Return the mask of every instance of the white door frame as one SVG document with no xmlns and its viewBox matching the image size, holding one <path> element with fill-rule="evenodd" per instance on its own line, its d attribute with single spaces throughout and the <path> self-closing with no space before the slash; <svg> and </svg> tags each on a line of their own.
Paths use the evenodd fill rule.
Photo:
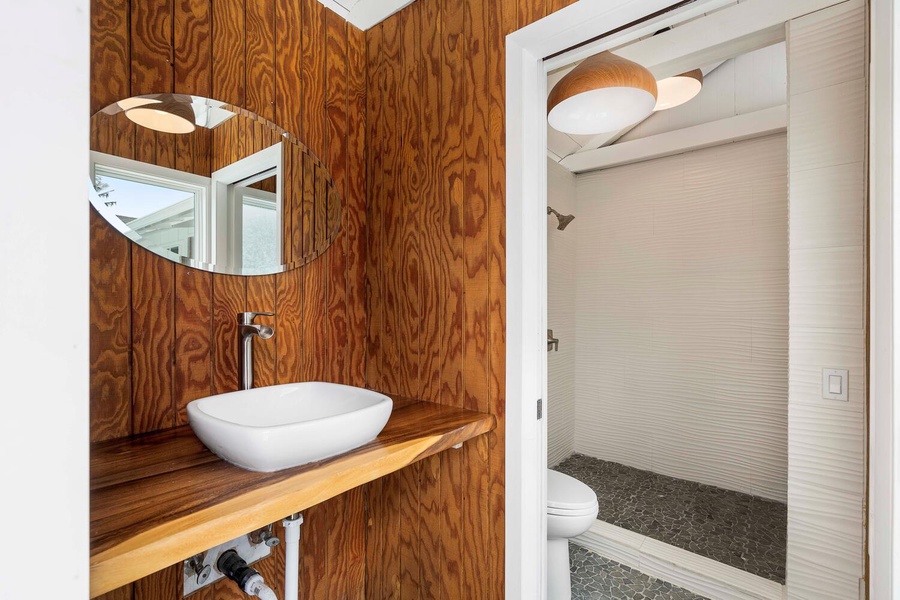
<svg viewBox="0 0 900 600">
<path fill-rule="evenodd" d="M 546 293 L 546 130 L 545 126 L 546 68 L 543 59 L 593 38 L 600 32 L 611 31 L 673 5 L 673 0 L 582 0 L 506 37 L 507 122 L 507 334 L 506 597 L 510 599 L 537 600 L 546 599 L 546 419 L 537 419 L 537 401 L 547 397 L 545 333 L 547 320 Z M 900 431 L 900 413 L 892 410 L 894 386 L 900 384 L 900 377 L 894 378 L 893 340 L 900 336 L 900 323 L 894 323 L 893 275 L 900 261 L 893 261 L 893 228 L 900 225 L 900 216 L 892 213 L 895 162 L 893 149 L 899 139 L 895 120 L 894 33 L 900 23 L 890 0 L 870 0 L 872 11 L 870 210 L 871 307 L 870 330 L 872 351 L 870 380 L 870 498 L 869 507 L 870 599 L 893 598 L 893 574 L 900 566 L 893 549 L 897 535 L 892 525 L 900 506 L 895 471 L 900 464 L 894 440 Z M 618 45 L 643 34 L 642 26 L 614 36 Z M 712 5 L 716 0 L 698 0 L 690 10 Z M 660 26 L 656 18 L 648 30 Z"/>
</svg>

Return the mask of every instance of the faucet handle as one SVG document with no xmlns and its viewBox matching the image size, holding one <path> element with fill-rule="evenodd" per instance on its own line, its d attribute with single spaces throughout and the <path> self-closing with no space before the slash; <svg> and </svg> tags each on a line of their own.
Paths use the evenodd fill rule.
<svg viewBox="0 0 900 600">
<path fill-rule="evenodd" d="M 275 316 L 275 313 L 269 312 L 243 312 L 238 314 L 238 320 L 239 324 L 246 325 L 253 324 L 253 320 L 258 316 Z"/>
</svg>

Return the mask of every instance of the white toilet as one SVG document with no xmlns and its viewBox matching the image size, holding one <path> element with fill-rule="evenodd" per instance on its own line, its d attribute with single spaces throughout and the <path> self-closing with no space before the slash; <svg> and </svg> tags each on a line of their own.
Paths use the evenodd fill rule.
<svg viewBox="0 0 900 600">
<path fill-rule="evenodd" d="M 598 502 L 596 494 L 585 484 L 572 477 L 548 468 L 547 512 L 548 600 L 571 600 L 571 585 L 568 540 L 587 531 L 596 519 L 598 512 Z"/>
</svg>

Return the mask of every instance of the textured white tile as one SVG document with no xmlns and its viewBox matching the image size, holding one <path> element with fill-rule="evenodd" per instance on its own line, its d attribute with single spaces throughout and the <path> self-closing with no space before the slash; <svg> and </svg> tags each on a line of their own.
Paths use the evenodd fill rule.
<svg viewBox="0 0 900 600">
<path fill-rule="evenodd" d="M 800 484 L 852 495 L 862 495 L 865 491 L 865 435 L 863 414 L 833 409 L 826 406 L 812 406 L 807 404 L 791 403 L 789 407 L 789 453 L 790 459 L 788 483 L 790 496 L 793 486 Z"/>
<path fill-rule="evenodd" d="M 576 340 L 575 311 L 575 266 L 576 238 L 580 214 L 563 232 L 556 229 L 557 219 L 552 216 L 548 216 L 548 325 L 554 332 L 554 336 L 560 339 L 559 350 L 548 353 L 548 396 L 546 409 L 548 424 L 548 464 L 553 467 L 574 452 Z M 575 214 L 575 176 L 552 161 L 548 160 L 548 204 L 563 214 Z"/>
<path fill-rule="evenodd" d="M 866 168 L 864 162 L 855 162 L 826 168 L 795 172 L 791 178 L 790 203 L 791 224 L 790 233 L 790 245 L 795 249 L 859 246 L 864 245 L 865 227 L 865 212 Z"/>
<path fill-rule="evenodd" d="M 791 66 L 791 94 L 798 94 L 865 77 L 866 47 L 866 14 L 864 2 L 845 2 L 827 11 L 819 11 L 794 20 L 790 22 L 789 62 Z"/>
<path fill-rule="evenodd" d="M 790 96 L 788 123 L 791 173 L 830 166 L 861 162 L 865 159 L 866 143 L 866 82 L 863 78 Z"/>
<path fill-rule="evenodd" d="M 864 329 L 850 330 L 806 328 L 794 327 L 791 333 L 791 343 L 789 355 L 790 373 L 789 395 L 791 403 L 806 404 L 813 406 L 823 406 L 836 410 L 846 410 L 859 413 L 866 412 L 866 384 L 867 376 L 866 353 L 866 337 Z M 849 387 L 848 402 L 822 399 L 822 371 L 826 368 L 849 369 Z"/>
<path fill-rule="evenodd" d="M 788 259 L 787 234 L 787 138 L 783 134 L 577 176 L 578 236 L 576 278 L 577 349 L 576 354 L 576 450 L 598 458 L 784 501 L 786 494 Z"/>
<path fill-rule="evenodd" d="M 790 261 L 789 437 L 787 598 L 801 600 L 846 600 L 858 597 L 863 555 L 863 502 L 865 491 L 865 193 L 865 124 L 866 104 L 865 53 L 865 1 L 852 0 L 792 21 L 788 27 L 789 69 Z M 846 403 L 821 399 L 821 373 L 822 367 L 850 369 L 850 400 Z"/>
<path fill-rule="evenodd" d="M 789 498 L 788 536 L 790 551 L 787 566 L 793 582 L 802 582 L 806 594 L 824 598 L 853 598 L 854 582 L 864 576 L 863 553 L 863 533 L 862 520 L 864 516 L 863 494 L 850 494 L 838 492 L 831 489 L 794 482 L 791 487 Z"/>
<path fill-rule="evenodd" d="M 813 249 L 792 249 L 790 257 L 790 303 L 791 327 L 810 328 L 859 329 L 864 326 L 864 247 L 849 247 Z"/>
</svg>

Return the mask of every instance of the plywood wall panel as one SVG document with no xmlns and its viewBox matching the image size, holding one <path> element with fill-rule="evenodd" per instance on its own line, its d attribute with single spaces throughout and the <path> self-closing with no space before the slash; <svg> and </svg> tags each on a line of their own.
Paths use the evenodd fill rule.
<svg viewBox="0 0 900 600">
<path fill-rule="evenodd" d="M 366 302 L 366 271 L 368 240 L 366 205 L 367 184 L 366 171 L 366 147 L 367 133 L 365 116 L 368 100 L 366 85 L 366 45 L 364 33 L 354 27 L 348 27 L 348 140 L 348 165 L 347 192 L 344 196 L 344 231 L 347 237 L 347 271 L 346 284 L 347 306 L 347 352 L 348 380 L 355 385 L 364 386 L 366 379 L 366 349 L 367 325 Z M 360 503 L 361 497 L 353 500 Z"/>
<path fill-rule="evenodd" d="M 274 82 L 275 60 L 275 0 L 256 0 L 246 3 L 245 13 L 246 23 L 246 91 L 245 108 L 269 120 L 273 120 L 275 116 L 275 87 Z"/>
<path fill-rule="evenodd" d="M 247 290 L 246 311 L 261 312 L 275 313 L 275 317 L 260 315 L 255 319 L 255 323 L 272 327 L 277 327 L 277 316 L 278 310 L 277 301 L 276 276 L 271 275 L 247 278 Z M 276 363 L 277 349 L 280 338 L 276 330 L 276 335 L 266 341 L 256 336 L 252 341 L 254 364 L 254 387 L 259 387 L 276 384 Z"/>
<path fill-rule="evenodd" d="M 132 246 L 132 275 L 131 298 L 132 324 L 132 404 L 134 433 L 142 433 L 169 428 L 176 426 L 173 397 L 173 359 L 175 344 L 174 309 L 174 263 L 137 246 Z"/>
<path fill-rule="evenodd" d="M 384 79 L 383 24 L 378 24 L 366 32 L 367 60 L 367 113 L 366 174 L 368 203 L 367 208 L 368 235 L 367 242 L 366 271 L 367 301 L 366 310 L 368 325 L 366 351 L 367 356 L 366 367 L 367 383 L 375 389 L 382 389 L 383 359 L 382 333 L 384 318 L 382 256 L 383 237 L 382 228 L 383 161 L 384 157 L 383 135 L 384 127 Z"/>
<path fill-rule="evenodd" d="M 131 50 L 131 95 L 137 95 L 170 92 L 174 91 L 174 69 L 172 36 L 173 28 L 173 0 L 132 0 L 130 4 Z"/>
<path fill-rule="evenodd" d="M 212 27 L 211 14 L 211 0 L 174 0 L 174 92 L 185 93 L 208 97 L 212 96 L 212 85 L 211 60 L 212 44 L 211 31 Z"/>
<path fill-rule="evenodd" d="M 116 0 L 91 0 L 91 101 L 90 105 L 92 114 L 115 101 L 130 96 L 130 51 L 129 7 L 127 3 Z"/>
<path fill-rule="evenodd" d="M 244 0 L 217 0 L 212 17 L 212 88 L 213 98 L 243 107 L 245 100 L 245 17 Z"/>
<path fill-rule="evenodd" d="M 131 284 L 131 265 L 130 244 L 106 223 L 94 209 L 90 207 L 91 252 L 90 271 L 91 283 L 90 306 L 90 393 L 91 442 L 95 442 L 129 435 L 132 431 L 131 384 Z"/>
<path fill-rule="evenodd" d="M 315 0 L 250 2 L 234 0 L 135 0 L 130 6 L 97 2 L 95 54 L 99 65 L 92 103 L 99 107 L 131 93 L 161 91 L 201 94 L 253 109 L 299 137 L 326 163 L 343 195 L 342 233 L 327 253 L 304 268 L 270 277 L 250 278 L 200 274 L 149 256 L 126 261 L 138 282 L 159 280 L 164 306 L 133 306 L 138 288 L 126 283 L 127 332 L 142 331 L 140 361 L 148 351 L 163 373 L 137 404 L 97 403 L 114 424 L 103 433 L 98 417 L 93 434 L 114 437 L 135 429 L 128 420 L 136 405 L 141 429 L 183 422 L 185 403 L 208 387 L 216 393 L 237 388 L 236 313 L 246 310 L 274 310 L 275 338 L 255 343 L 257 384 L 326 378 L 393 392 L 408 391 L 435 401 L 502 412 L 502 384 L 494 358 L 502 354 L 503 282 L 500 214 L 502 110 L 489 93 L 503 77 L 499 27 L 495 28 L 489 12 L 499 10 L 506 28 L 517 21 L 517 2 L 506 0 L 504 9 L 442 0 L 424 0 L 364 33 L 344 24 Z M 498 597 L 502 589 L 502 473 L 491 471 L 504 460 L 496 439 L 434 457 L 410 471 L 375 482 L 307 512 L 303 533 L 302 598 L 437 598 Z M 196 172 L 224 166 L 226 160 L 256 149 L 231 131 L 223 138 L 234 156 L 215 156 L 203 164 L 204 149 L 184 148 L 177 138 L 137 135 L 132 127 L 111 142 L 119 155 L 153 158 Z M 304 214 L 300 195 L 291 202 L 285 237 L 315 226 L 315 214 Z M 175 584 L 157 579 L 135 585 L 148 600 L 171 600 L 180 596 Z M 111 345 L 114 373 L 130 369 L 131 340 Z M 278 550 L 259 567 L 279 587 L 284 555 Z M 204 594 L 206 598 L 238 598 L 233 586 L 223 582 Z M 125 83 L 123 93 L 107 97 L 100 76 Z M 104 317 L 109 336 L 118 326 L 114 301 Z M 98 269 L 95 291 L 119 276 Z M 170 314 L 170 333 L 158 320 Z M 476 493 L 467 493 L 472 478 Z"/>
<path fill-rule="evenodd" d="M 175 358 L 173 387 L 175 418 L 176 425 L 188 424 L 186 406 L 192 400 L 210 395 L 213 391 L 212 382 L 212 364 L 209 359 L 212 349 L 212 331 L 213 327 L 212 300 L 212 275 L 206 272 L 185 268 L 175 270 L 174 313 L 175 333 Z"/>
<path fill-rule="evenodd" d="M 237 340 L 237 314 L 246 310 L 246 279 L 241 277 L 215 274 L 213 278 L 213 334 L 214 344 L 212 357 L 213 391 L 218 394 L 238 390 Z"/>
<path fill-rule="evenodd" d="M 348 88 L 348 24 L 338 15 L 332 11 L 326 11 L 326 38 L 325 108 L 326 120 L 325 133 L 326 151 L 324 162 L 345 204 L 348 196 L 348 150 L 347 143 L 349 95 Z M 347 229 L 350 211 L 344 210 L 341 217 L 341 231 L 334 240 L 328 258 L 326 311 L 328 315 L 327 328 L 328 341 L 327 348 L 327 378 L 331 381 L 347 381 L 349 376 L 348 348 L 347 259 L 350 242 Z"/>
</svg>

